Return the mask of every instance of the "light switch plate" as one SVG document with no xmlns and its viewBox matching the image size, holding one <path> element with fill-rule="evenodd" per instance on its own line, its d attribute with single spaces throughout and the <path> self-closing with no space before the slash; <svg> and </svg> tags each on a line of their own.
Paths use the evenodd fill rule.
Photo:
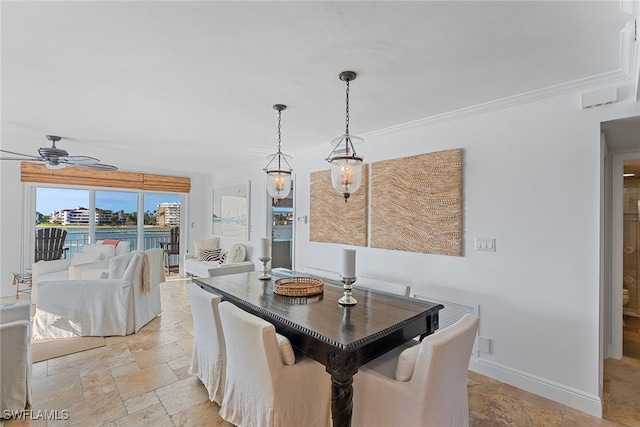
<svg viewBox="0 0 640 427">
<path fill-rule="evenodd" d="M 496 250 L 496 239 L 494 238 L 475 238 L 475 250 L 478 251 L 490 251 L 495 252 Z"/>
</svg>

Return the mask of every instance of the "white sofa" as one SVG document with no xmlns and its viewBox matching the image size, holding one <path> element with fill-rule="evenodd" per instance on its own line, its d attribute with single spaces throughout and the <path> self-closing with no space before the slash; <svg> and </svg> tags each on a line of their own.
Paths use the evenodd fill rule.
<svg viewBox="0 0 640 427">
<path fill-rule="evenodd" d="M 49 261 L 42 261 L 32 264 L 32 290 L 31 299 L 32 303 L 37 303 L 37 284 L 46 281 L 96 279 L 101 278 L 102 274 L 109 271 L 109 262 L 112 257 L 130 253 L 130 242 L 126 241 L 120 241 L 117 246 L 111 245 L 104 245 L 99 241 L 94 244 L 84 244 L 82 253 L 76 253 L 69 259 L 64 259 Z"/>
<path fill-rule="evenodd" d="M 221 248 L 221 254 L 227 253 L 228 255 L 222 264 L 218 260 L 210 261 L 198 260 L 197 255 L 186 254 L 183 263 L 186 276 L 202 277 L 210 277 L 244 272 L 255 271 L 255 266 L 253 262 L 247 259 L 248 257 L 249 248 L 241 243 L 233 243 L 227 248 Z M 210 242 L 217 241 L 216 237 L 208 241 Z M 198 249 L 196 241 L 196 253 Z"/>
<path fill-rule="evenodd" d="M 43 281 L 34 285 L 39 295 L 33 323 L 33 339 L 64 338 L 79 336 L 99 336 L 126 335 L 137 332 L 146 324 L 161 313 L 161 298 L 159 285 L 165 280 L 162 249 L 157 248 L 144 251 L 138 251 L 111 258 L 107 279 Z"/>
</svg>

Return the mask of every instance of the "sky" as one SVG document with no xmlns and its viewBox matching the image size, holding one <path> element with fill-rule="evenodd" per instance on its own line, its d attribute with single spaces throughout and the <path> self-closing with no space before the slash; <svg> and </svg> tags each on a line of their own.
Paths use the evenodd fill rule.
<svg viewBox="0 0 640 427">
<path fill-rule="evenodd" d="M 78 190 L 54 188 L 37 188 L 36 203 L 36 209 L 40 214 L 49 215 L 55 210 L 72 209 L 81 206 L 87 208 L 89 207 L 89 190 Z M 116 211 L 123 210 L 128 213 L 137 211 L 137 193 L 133 192 L 113 191 L 96 190 L 96 207 L 102 209 Z M 173 194 L 144 193 L 144 211 L 153 211 L 157 209 L 157 205 L 164 202 L 180 202 L 180 194 Z"/>
</svg>

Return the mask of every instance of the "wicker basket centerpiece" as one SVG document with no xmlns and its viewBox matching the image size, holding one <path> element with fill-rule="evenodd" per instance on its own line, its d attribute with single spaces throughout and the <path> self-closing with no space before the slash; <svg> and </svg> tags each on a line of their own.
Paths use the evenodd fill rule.
<svg viewBox="0 0 640 427">
<path fill-rule="evenodd" d="M 301 296 L 311 296 L 323 293 L 324 283 L 321 279 L 312 277 L 300 276 L 289 277 L 281 278 L 274 280 L 274 293 L 279 295 L 300 297 Z"/>
</svg>

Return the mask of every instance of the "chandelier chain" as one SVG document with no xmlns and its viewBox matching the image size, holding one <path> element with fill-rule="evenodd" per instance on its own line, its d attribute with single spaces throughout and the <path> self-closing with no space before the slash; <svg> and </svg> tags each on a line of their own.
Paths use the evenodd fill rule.
<svg viewBox="0 0 640 427">
<path fill-rule="evenodd" d="M 282 151 L 281 150 L 281 111 L 278 111 L 278 152 Z"/>
<path fill-rule="evenodd" d="M 345 122 L 346 126 L 346 134 L 349 134 L 349 80 L 347 80 L 346 83 L 346 118 Z"/>
<path fill-rule="evenodd" d="M 278 163 L 278 168 L 280 171 L 281 167 L 281 117 L 281 110 L 279 110 L 278 113 Z"/>
</svg>

